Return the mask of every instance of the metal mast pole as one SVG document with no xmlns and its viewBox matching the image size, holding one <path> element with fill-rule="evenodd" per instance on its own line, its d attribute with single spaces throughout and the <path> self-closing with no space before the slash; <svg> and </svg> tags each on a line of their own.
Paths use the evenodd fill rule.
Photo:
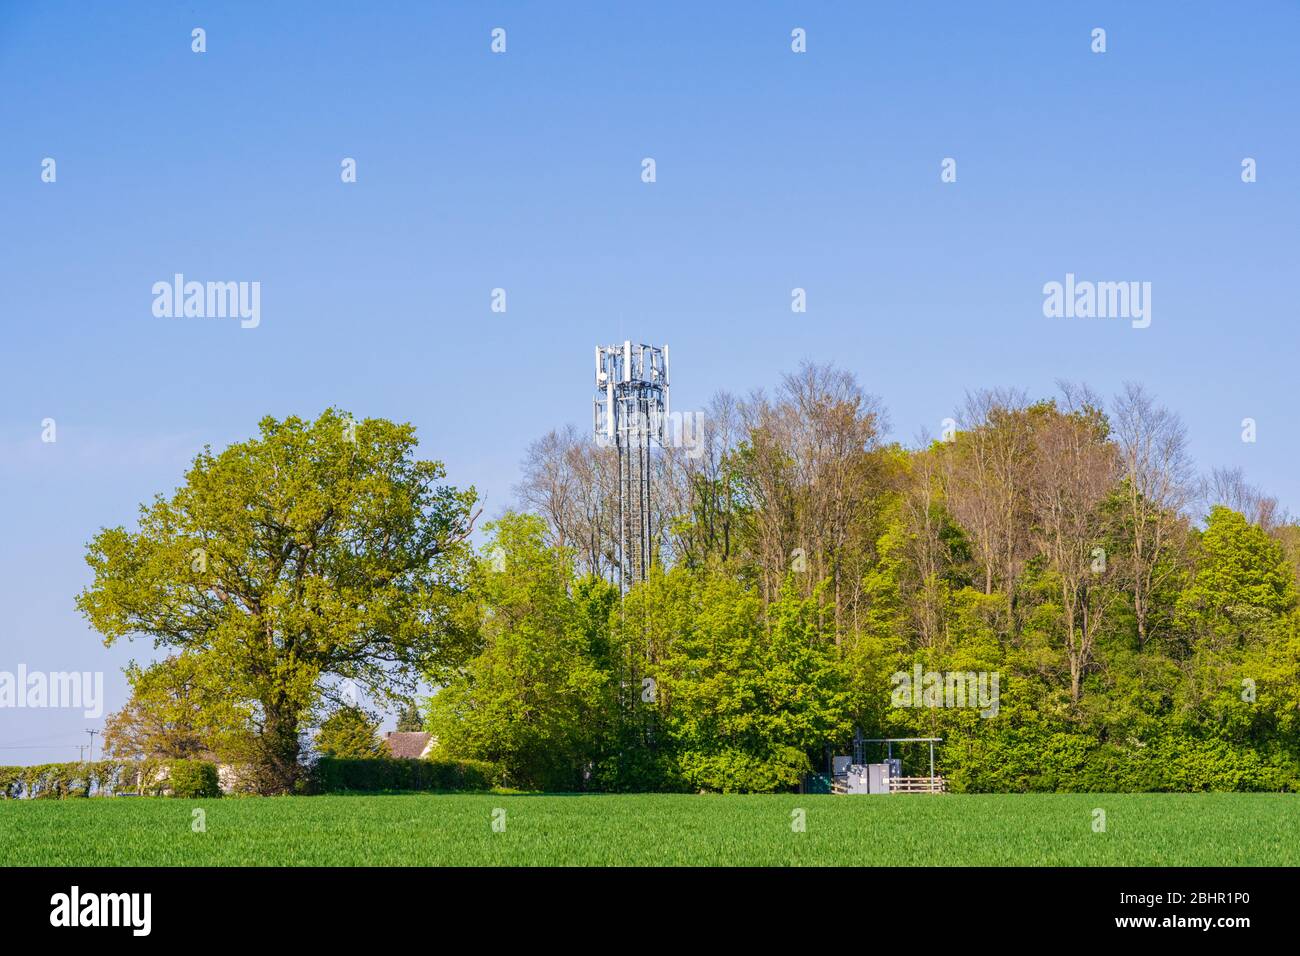
<svg viewBox="0 0 1300 956">
<path fill-rule="evenodd" d="M 647 577 L 654 553 L 652 441 L 663 445 L 667 437 L 668 381 L 667 348 L 627 342 L 596 348 L 596 386 L 598 396 L 594 402 L 593 424 L 596 437 L 601 446 L 615 448 L 615 502 L 611 503 L 616 523 L 614 539 L 619 588 L 624 592 Z"/>
</svg>

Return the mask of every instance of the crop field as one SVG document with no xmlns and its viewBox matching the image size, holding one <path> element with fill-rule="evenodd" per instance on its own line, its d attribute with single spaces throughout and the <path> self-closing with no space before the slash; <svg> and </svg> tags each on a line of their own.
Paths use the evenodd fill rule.
<svg viewBox="0 0 1300 956">
<path fill-rule="evenodd" d="M 1300 865 L 1300 794 L 1087 794 L 851 797 L 801 796 L 413 794 L 199 800 L 152 798 L 0 801 L 0 864 L 7 865 L 839 865 Z M 1105 832 L 1094 830 L 1100 809 L 1105 813 Z"/>
</svg>

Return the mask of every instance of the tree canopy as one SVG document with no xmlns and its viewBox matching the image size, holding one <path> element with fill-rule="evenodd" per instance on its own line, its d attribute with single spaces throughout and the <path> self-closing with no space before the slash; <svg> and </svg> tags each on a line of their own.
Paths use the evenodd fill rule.
<svg viewBox="0 0 1300 956">
<path fill-rule="evenodd" d="M 529 448 L 519 498 L 546 522 L 532 527 L 525 564 L 547 569 L 549 606 L 583 622 L 583 639 L 566 642 L 561 671 L 529 664 L 529 649 L 560 640 L 564 627 L 547 627 L 545 639 L 517 629 L 518 650 L 491 644 L 438 695 L 473 717 L 477 737 L 457 736 L 450 711 L 442 710 L 448 753 L 503 761 L 521 781 L 552 757 L 545 735 L 513 750 L 482 745 L 496 733 L 522 734 L 534 712 L 498 706 L 497 693 L 559 704 L 558 718 L 575 714 L 568 675 L 583 674 L 582 721 L 566 725 L 563 744 L 569 785 L 613 789 L 769 790 L 790 788 L 831 753 L 849 753 L 854 728 L 871 737 L 943 736 L 938 769 L 961 790 L 1115 790 L 1300 789 L 1297 529 L 1274 500 L 1246 484 L 1238 469 L 1195 475 L 1180 419 L 1135 384 L 1109 402 L 1082 386 L 1063 384 L 1058 396 L 1035 401 L 1013 388 L 969 393 L 939 437 L 910 448 L 886 441 L 884 409 L 848 373 L 805 365 L 770 394 L 714 398 L 698 448 L 667 448 L 656 461 L 654 508 L 658 562 L 648 578 L 611 603 L 606 619 L 573 605 L 591 575 L 607 576 L 618 560 L 610 508 L 618 470 L 612 454 L 569 432 L 553 432 Z M 903 706 L 892 694 L 894 677 L 920 667 L 925 674 L 997 677 L 997 707 Z M 485 620 L 505 611 L 486 590 L 476 597 Z M 490 657 L 496 680 L 475 679 Z"/>
<path fill-rule="evenodd" d="M 354 686 L 402 713 L 399 727 L 431 730 L 439 756 L 493 761 L 512 787 L 543 790 L 775 791 L 792 789 L 862 732 L 868 737 L 944 737 L 937 768 L 957 791 L 1300 789 L 1300 527 L 1234 468 L 1196 476 L 1180 419 L 1135 384 L 1108 402 L 1080 385 L 1039 401 L 1011 388 L 969 393 L 937 439 L 891 443 L 883 405 L 842 370 L 804 365 L 774 392 L 713 399 L 698 446 L 654 455 L 654 562 L 647 577 L 622 593 L 610 579 L 619 559 L 613 508 L 618 472 L 613 452 L 566 430 L 529 447 L 517 498 L 531 512 L 509 511 L 487 526 L 481 548 L 470 547 L 476 495 L 445 485 L 442 465 L 417 459 L 412 427 L 328 410 L 314 421 L 264 419 L 257 438 L 197 457 L 181 488 L 142 507 L 137 530 L 104 528 L 87 548 L 94 579 L 77 603 L 107 642 L 143 635 L 167 653 L 159 663 L 132 671 L 133 699 L 110 723 L 112 747 L 127 755 L 229 754 L 257 769 L 258 790 L 281 793 L 295 786 L 303 730 L 327 714 L 320 748 L 365 753 L 375 741 L 372 718 L 355 709 Z M 900 675 L 920 674 L 997 695 L 975 706 L 950 696 L 897 694 Z M 423 685 L 435 687 L 420 715 L 411 704 Z"/>
<path fill-rule="evenodd" d="M 435 673 L 459 660 L 465 649 L 455 618 L 456 599 L 474 516 L 475 492 L 445 485 L 442 464 L 417 458 L 414 427 L 379 419 L 358 420 L 331 408 L 314 420 L 264 418 L 258 436 L 215 453 L 205 448 L 174 493 L 141 506 L 137 530 L 105 527 L 89 544 L 86 557 L 95 577 L 77 599 L 78 607 L 107 643 L 140 636 L 184 657 L 193 674 L 214 693 L 195 696 L 202 708 L 217 699 L 243 710 L 253 741 L 260 789 L 278 793 L 293 788 L 299 774 L 300 734 L 313 709 L 338 702 L 347 681 L 385 702 L 411 696 L 422 673 Z"/>
</svg>

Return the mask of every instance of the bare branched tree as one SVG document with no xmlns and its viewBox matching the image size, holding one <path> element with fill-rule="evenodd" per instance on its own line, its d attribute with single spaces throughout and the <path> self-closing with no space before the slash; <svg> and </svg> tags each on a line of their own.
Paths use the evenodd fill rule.
<svg viewBox="0 0 1300 956">
<path fill-rule="evenodd" d="M 1028 535 L 1028 486 L 1033 448 L 1033 435 L 1026 393 L 1015 389 L 990 389 L 968 392 L 956 418 L 961 431 L 946 460 L 945 485 L 949 510 L 966 532 L 983 574 L 983 589 L 987 595 L 999 590 L 1006 594 L 1008 614 L 1015 605 L 1015 584 L 1031 548 Z"/>
<path fill-rule="evenodd" d="M 1062 384 L 1065 410 L 1041 414 L 1034 418 L 1034 453 L 1029 496 L 1032 507 L 1036 544 L 1045 561 L 1058 578 L 1070 678 L 1072 702 L 1079 702 L 1083 677 L 1092 662 L 1094 647 L 1110 594 L 1105 581 L 1112 567 L 1098 547 L 1105 534 L 1101 505 L 1119 477 L 1115 446 L 1108 440 L 1106 422 L 1100 411 L 1100 401 L 1085 388 Z"/>
<path fill-rule="evenodd" d="M 951 566 L 952 558 L 944 537 L 945 512 L 943 497 L 943 475 L 947 459 L 941 450 L 923 447 L 911 457 L 911 468 L 903 483 L 900 498 L 907 529 L 908 554 L 917 576 L 916 593 L 911 602 L 913 621 L 921 646 L 933 647 L 939 644 L 943 633 L 943 576 Z"/>
<path fill-rule="evenodd" d="M 1125 575 L 1131 593 L 1136 621 L 1138 648 L 1144 647 L 1149 634 L 1153 593 L 1177 569 L 1175 558 L 1187 526 L 1185 512 L 1195 493 L 1195 474 L 1188 450 L 1185 427 L 1178 416 L 1160 405 L 1140 385 L 1129 383 L 1113 403 L 1112 425 L 1118 445 L 1124 484 L 1125 520 L 1129 550 Z"/>
<path fill-rule="evenodd" d="M 1223 505 L 1240 513 L 1253 523 L 1271 533 L 1290 520 L 1276 497 L 1267 495 L 1261 490 L 1247 481 L 1241 468 L 1219 468 L 1215 467 L 1204 481 L 1201 492 L 1202 505 L 1206 513 L 1213 505 Z"/>
<path fill-rule="evenodd" d="M 718 392 L 693 425 L 683 424 L 680 442 L 670 443 L 662 458 L 664 465 L 661 500 L 662 523 L 667 533 L 667 551 L 673 557 L 698 564 L 711 555 L 726 560 L 731 557 L 735 546 L 735 487 L 736 465 L 733 455 L 744 434 L 740 420 L 740 403 L 729 392 Z"/>
<path fill-rule="evenodd" d="M 797 372 L 785 376 L 774 401 L 757 392 L 741 406 L 740 415 L 749 444 L 744 480 L 752 534 L 764 595 L 773 597 L 797 549 L 804 564 L 808 591 L 819 581 L 830 579 L 839 633 L 844 613 L 855 601 L 872 543 L 864 532 L 872 517 L 871 503 L 881 486 L 877 454 L 887 423 L 878 399 L 864 391 L 851 373 L 830 366 L 804 363 Z"/>
<path fill-rule="evenodd" d="M 552 532 L 553 543 L 572 549 L 585 570 L 598 574 L 607 573 L 614 559 L 613 522 L 609 509 L 615 483 L 614 450 L 600 447 L 592 438 L 570 425 L 559 431 L 552 431 L 529 446 L 522 467 L 524 476 L 514 491 L 521 504 L 545 518 Z"/>
</svg>

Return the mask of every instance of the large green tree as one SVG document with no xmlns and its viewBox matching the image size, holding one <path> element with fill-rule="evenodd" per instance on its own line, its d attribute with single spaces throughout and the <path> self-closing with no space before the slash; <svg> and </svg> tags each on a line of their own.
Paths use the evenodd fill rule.
<svg viewBox="0 0 1300 956">
<path fill-rule="evenodd" d="M 299 779 L 300 734 L 314 706 L 339 702 L 347 681 L 385 702 L 411 696 L 421 674 L 452 666 L 466 650 L 455 611 L 475 513 L 475 492 L 443 485 L 443 464 L 417 458 L 415 427 L 380 419 L 359 420 L 332 408 L 314 420 L 263 418 L 258 436 L 215 453 L 206 448 L 195 460 L 180 488 L 141 507 L 137 530 L 103 528 L 88 545 L 87 559 L 95 578 L 77 598 L 78 607 L 109 645 L 123 637 L 150 637 L 158 647 L 182 651 L 209 683 L 223 686 L 226 700 L 245 704 L 256 749 L 253 760 L 258 790 L 288 792 Z"/>
<path fill-rule="evenodd" d="M 1188 586 L 1179 597 L 1177 612 L 1179 622 L 1188 633 L 1216 642 L 1248 642 L 1272 631 L 1283 616 L 1296 608 L 1298 600 L 1296 581 L 1281 543 L 1239 513 L 1222 506 L 1214 506 L 1199 540 L 1196 570 Z"/>
<path fill-rule="evenodd" d="M 643 747 L 653 748 L 662 777 L 657 785 L 691 790 L 764 792 L 794 788 L 827 742 L 850 736 L 851 689 L 834 644 L 834 616 L 825 582 L 806 598 L 792 576 L 782 585 L 775 600 L 764 605 L 757 587 L 738 580 L 724 565 L 714 563 L 702 568 L 675 568 L 665 574 L 656 573 L 630 591 L 622 608 L 615 610 L 613 629 L 628 661 L 639 659 L 640 668 L 631 669 L 632 717 L 639 717 Z M 633 764 L 626 753 L 619 755 L 624 766 Z"/>
</svg>

